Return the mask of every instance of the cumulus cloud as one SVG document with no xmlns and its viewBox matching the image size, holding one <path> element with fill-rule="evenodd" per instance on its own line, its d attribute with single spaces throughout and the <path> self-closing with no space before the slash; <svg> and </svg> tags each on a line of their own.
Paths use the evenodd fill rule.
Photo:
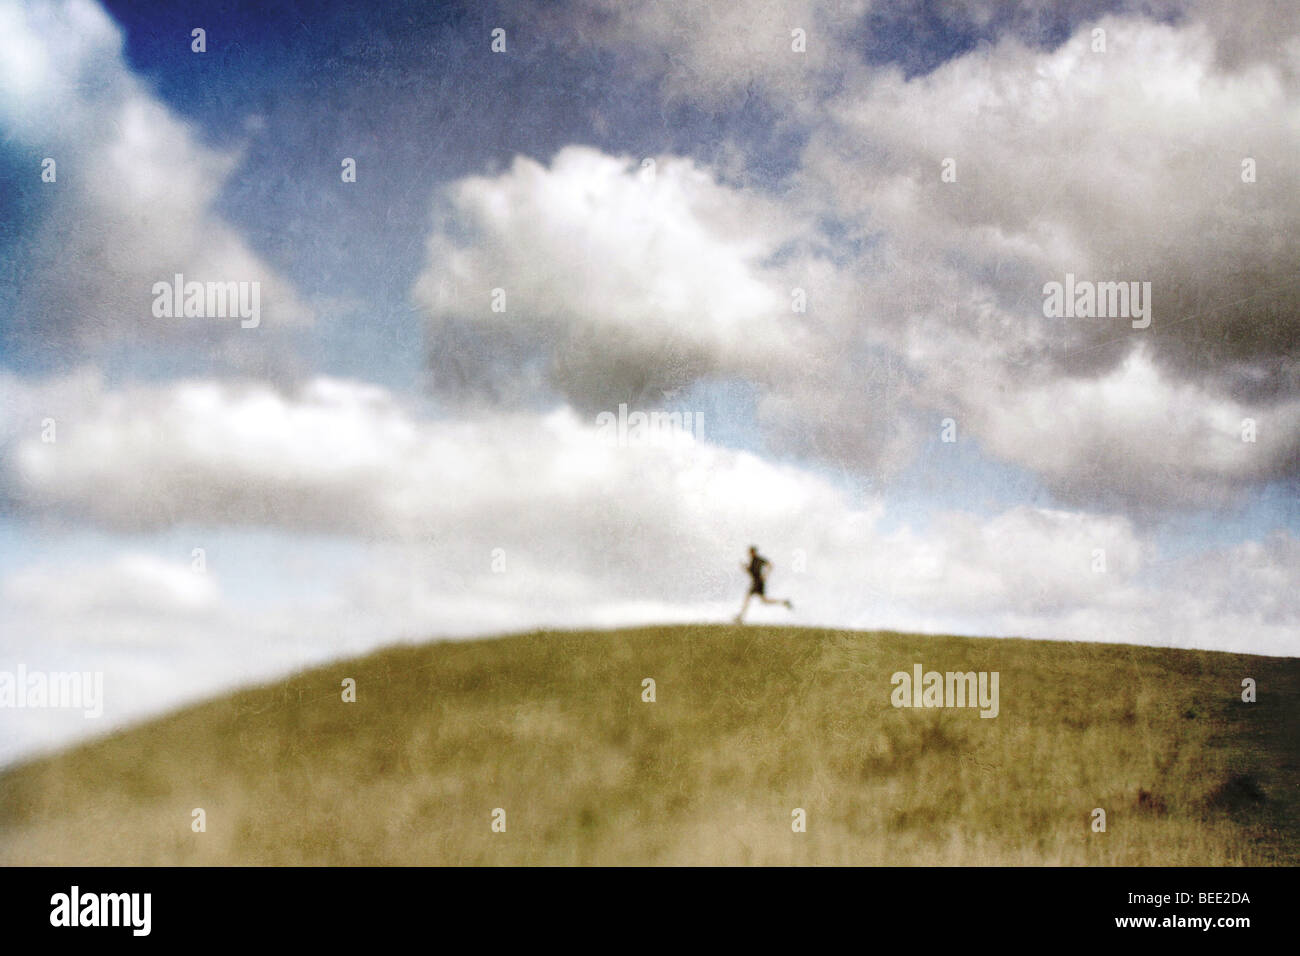
<svg viewBox="0 0 1300 956">
<path fill-rule="evenodd" d="M 771 198 L 724 184 L 709 170 L 681 157 L 661 157 L 650 166 L 583 147 L 568 147 L 547 166 L 522 157 L 497 177 L 470 177 L 453 184 L 439 202 L 441 216 L 429 242 L 428 263 L 413 293 L 428 318 L 430 361 L 438 392 L 507 407 L 526 406 L 540 395 L 556 395 L 584 412 L 615 407 L 622 401 L 655 405 L 675 389 L 700 381 L 737 378 L 765 388 L 759 410 L 774 446 L 862 464 L 901 464 L 918 438 L 915 408 L 898 400 L 905 388 L 889 355 L 874 351 L 852 324 L 852 277 L 837 268 L 832 251 L 807 214 Z M 504 296 L 502 311 L 493 311 L 494 289 Z"/>
<path fill-rule="evenodd" d="M 969 419 L 988 449 L 1039 472 L 1057 492 L 1075 501 L 1181 504 L 1230 497 L 1241 481 L 1294 480 L 1298 465 L 1292 433 L 1300 387 L 1296 369 L 1300 261 L 1286 239 L 1300 224 L 1300 204 L 1288 185 L 1298 173 L 1293 145 L 1300 130 L 1300 90 L 1275 63 L 1249 61 L 1232 71 L 1217 61 L 1215 37 L 1198 21 L 1172 27 L 1139 19 L 1105 19 L 1105 52 L 1095 52 L 1089 28 L 1050 53 L 1011 40 L 952 61 L 925 77 L 907 80 L 897 71 L 881 72 L 837 101 L 834 121 L 814 131 L 805 159 L 805 174 L 844 215 L 867 218 L 885 238 L 868 267 L 863 299 L 880 319 L 872 333 L 906 354 L 925 384 L 920 401 Z M 1049 318 L 1043 315 L 1043 285 L 1071 273 L 1080 279 L 1151 282 L 1152 327 L 1136 330 L 1123 318 Z M 1275 428 L 1270 449 L 1229 445 L 1245 417 L 1267 418 Z M 1096 461 L 1103 444 L 1127 459 L 1125 468 Z M 1243 160 L 1273 172 L 1244 183 Z M 941 180 L 943 161 L 955 163 L 956 182 Z"/>
<path fill-rule="evenodd" d="M 696 523 L 707 521 L 721 554 L 757 522 L 813 520 L 836 498 L 830 487 L 791 468 L 710 444 L 685 429 L 659 442 L 619 444 L 616 434 L 564 406 L 545 414 L 509 411 L 438 420 L 424 419 L 390 391 L 364 383 L 318 378 L 289 393 L 264 384 L 197 380 L 111 389 L 92 373 L 32 386 L 9 377 L 0 391 L 6 398 L 4 487 L 13 506 L 26 514 L 61 514 L 124 531 L 158 530 L 180 522 L 332 532 L 398 541 L 438 540 L 451 549 L 545 542 L 549 553 L 566 552 L 581 570 L 675 549 L 674 539 L 694 539 Z M 647 585 L 665 585 L 672 571 L 644 572 Z M 46 418 L 56 421 L 56 441 L 43 441 Z"/>
<path fill-rule="evenodd" d="M 1151 341 L 1181 369 L 1200 374 L 1242 372 L 1238 363 L 1294 358 L 1297 342 L 1290 316 L 1300 293 L 1293 282 L 1297 261 L 1285 238 L 1296 226 L 1300 208 L 1288 186 L 1297 171 L 1293 144 L 1300 129 L 1300 97 L 1275 68 L 1257 63 L 1230 73 L 1215 66 L 1215 38 L 1200 24 L 1176 28 L 1142 21 L 1105 20 L 1106 50 L 1094 53 L 1087 29 L 1051 53 L 1038 53 L 1013 41 L 952 61 L 926 78 L 908 81 L 889 71 L 839 101 L 838 122 L 815 134 L 807 159 L 814 173 L 834 187 L 836 199 L 878 220 L 905 249 L 921 244 L 965 262 L 975 282 L 980 269 L 1009 264 L 1013 274 L 992 286 L 1009 312 L 1018 307 L 1030 318 L 1042 301 L 1041 282 L 1072 272 L 1084 277 L 1151 280 L 1156 300 Z M 1078 368 L 1078 346 L 1123 337 L 1123 328 L 1095 324 L 1057 330 L 1065 348 L 1044 348 L 1044 357 Z M 1271 172 L 1252 183 L 1242 182 L 1243 159 Z M 956 163 L 957 182 L 942 182 L 938 164 L 947 157 Z M 1203 355 L 1206 341 L 1218 344 L 1212 356 Z"/>
<path fill-rule="evenodd" d="M 403 593 L 426 608 L 448 593 L 463 601 L 570 608 L 635 603 L 717 610 L 729 604 L 741 580 L 735 558 L 752 539 L 773 548 L 788 583 L 840 622 L 863 623 L 885 613 L 908 623 L 971 622 L 1013 613 L 1045 633 L 1060 616 L 1098 606 L 1131 615 L 1127 601 L 1151 585 L 1142 579 L 1157 555 L 1126 517 L 1018 506 L 988 517 L 941 511 L 924 529 L 885 523 L 882 499 L 855 505 L 822 477 L 683 434 L 668 444 L 622 445 L 566 407 L 548 413 L 490 412 L 465 420 L 429 420 L 376 386 L 321 378 L 287 395 L 261 385 L 195 381 L 113 390 L 75 378 L 38 387 L 31 404 L 63 404 L 66 422 L 55 443 L 9 426 L 3 479 L 13 505 L 29 516 L 64 514 L 120 530 L 140 531 L 168 527 L 261 527 L 296 533 L 311 531 L 371 542 L 383 558 L 352 586 L 357 605 L 382 605 L 384 594 Z M 117 582 L 155 577 L 154 599 L 179 607 L 200 606 L 212 597 L 183 574 L 168 576 L 156 567 L 125 562 L 99 576 L 77 573 L 75 589 L 93 603 L 114 592 L 129 603 L 138 591 Z M 1267 566 L 1243 590 L 1275 586 L 1289 552 L 1275 547 L 1253 559 Z M 11 584 L 13 596 L 49 593 L 44 571 Z M 9 395 L 24 391 L 10 379 Z"/>
<path fill-rule="evenodd" d="M 500 177 L 467 177 L 448 188 L 414 297 L 427 312 L 436 386 L 450 391 L 461 387 L 498 396 L 550 387 L 586 410 L 715 374 L 736 372 L 759 377 L 769 361 L 797 364 L 801 350 L 799 327 L 788 320 L 792 293 L 775 258 L 804 235 L 807 228 L 773 201 L 725 186 L 689 160 L 671 157 L 641 163 L 583 147 L 566 147 L 548 167 L 522 156 Z M 505 294 L 499 312 L 493 309 L 493 289 Z"/>
<path fill-rule="evenodd" d="M 183 340 L 237 363 L 264 363 L 236 318 L 158 318 L 153 315 L 153 285 L 183 274 L 188 282 L 259 282 L 262 329 L 258 349 L 276 329 L 311 322 L 311 312 L 291 286 L 214 211 L 220 190 L 239 162 L 238 154 L 208 147 L 131 72 L 123 59 L 121 31 L 100 6 L 85 0 L 6 4 L 0 11 L 0 130 L 32 160 L 31 181 L 38 181 L 43 156 L 55 160 L 56 180 L 33 187 L 31 237 L 12 266 L 19 285 L 14 315 L 7 320 L 12 334 L 29 345 L 59 341 L 63 349 Z"/>
<path fill-rule="evenodd" d="M 655 194 L 632 161 L 571 147 L 546 166 L 524 158 L 500 177 L 471 177 L 448 189 L 415 299 L 428 312 L 435 379 L 516 407 L 548 388 L 585 410 L 711 377 L 744 379 L 762 387 L 758 410 L 768 447 L 886 477 L 914 459 L 941 419 L 952 416 L 986 453 L 1033 472 L 1065 503 L 1143 513 L 1232 502 L 1267 483 L 1300 481 L 1295 426 L 1300 390 L 1300 260 L 1287 238 L 1300 227 L 1295 144 L 1300 128 L 1299 44 L 1274 38 L 1258 56 L 1226 48 L 1270 24 L 1258 7 L 1232 29 L 1200 6 L 1172 4 L 1091 20 L 1080 7 L 1049 17 L 1041 4 L 971 4 L 948 12 L 995 39 L 922 75 L 837 58 L 839 85 L 822 99 L 825 110 L 801 115 L 808 139 L 800 170 L 778 196 L 732 187 L 688 160 L 660 161 Z M 1044 315 L 1044 285 L 1067 278 L 1151 284 L 1151 325 L 1140 330 L 1125 316 L 1058 318 Z M 725 23 L 685 32 L 694 55 L 726 57 Z M 505 289 L 510 312 L 489 312 L 490 289 Z M 789 295 L 798 287 L 809 297 L 807 313 L 791 313 Z M 1241 442 L 1244 419 L 1260 423 L 1260 441 Z M 646 42 L 657 51 L 672 48 L 649 25 Z M 856 11 L 854 30 L 882 11 Z M 952 160 L 956 181 L 942 179 L 943 161 Z"/>
<path fill-rule="evenodd" d="M 1061 378 L 1003 394 L 999 403 L 978 401 L 978 393 L 969 392 L 975 430 L 997 456 L 1030 465 L 1068 498 L 1100 498 L 1120 509 L 1132 499 L 1171 505 L 1223 506 L 1234 501 L 1240 488 L 1293 477 L 1300 458 L 1300 397 L 1273 405 L 1252 406 L 1212 392 L 1190 382 L 1171 381 L 1161 375 L 1143 348 L 1133 351 L 1120 366 L 1096 378 Z"/>
</svg>

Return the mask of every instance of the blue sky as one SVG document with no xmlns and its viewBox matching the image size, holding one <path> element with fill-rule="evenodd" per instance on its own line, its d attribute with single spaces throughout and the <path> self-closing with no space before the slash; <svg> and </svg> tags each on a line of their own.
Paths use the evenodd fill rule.
<svg viewBox="0 0 1300 956">
<path fill-rule="evenodd" d="M 1261 4 L 1238 18 L 1201 3 L 778 3 L 640 5 L 591 0 L 497 4 L 164 4 L 32 1 L 5 8 L 0 79 L 0 592 L 5 596 L 0 667 L 79 659 L 110 674 L 106 726 L 248 681 L 389 642 L 530 628 L 729 618 L 743 593 L 737 560 L 754 540 L 773 556 L 778 582 L 796 596 L 796 623 L 1137 642 L 1293 655 L 1300 542 L 1300 386 L 1293 278 L 1300 90 L 1295 15 Z M 1041 284 L 1067 274 L 1153 283 L 1157 305 L 1151 329 L 1133 330 L 1123 316 L 1057 321 L 1043 315 Z M 267 309 L 255 330 L 221 317 L 166 321 L 150 313 L 151 285 L 180 271 L 196 281 L 258 281 Z M 702 416 L 703 428 L 671 448 L 601 446 L 594 420 L 619 405 Z M 6 726 L 0 759 L 92 731 L 83 723 L 27 714 Z M 190 50 L 192 28 L 206 29 L 207 52 Z M 57 158 L 57 181 L 41 180 L 44 158 Z M 343 158 L 356 159 L 356 182 L 339 177 Z"/>
</svg>

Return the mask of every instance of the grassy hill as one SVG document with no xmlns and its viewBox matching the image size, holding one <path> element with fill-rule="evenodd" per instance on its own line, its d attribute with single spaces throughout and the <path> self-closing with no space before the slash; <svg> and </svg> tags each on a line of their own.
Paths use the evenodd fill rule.
<svg viewBox="0 0 1300 956">
<path fill-rule="evenodd" d="M 593 633 L 539 633 L 493 640 L 393 648 L 197 706 L 0 775 L 0 864 L 981 864 L 1148 865 L 1297 864 L 1300 853 L 1300 660 L 1138 647 L 759 627 L 685 626 Z M 897 709 L 890 705 L 891 676 L 920 662 L 927 670 L 1000 672 L 1000 715 L 986 720 L 974 709 Z M 1242 678 L 1258 681 L 1258 703 L 1240 701 Z M 791 832 L 792 809 L 807 811 L 807 833 Z M 343 703 L 341 681 L 357 680 L 357 702 Z M 1095 807 L 1107 811 L 1107 832 L 1091 832 Z M 206 833 L 191 832 L 192 809 L 206 812 Z M 490 829 L 494 808 L 506 810 L 506 832 Z M 656 702 L 641 701 L 645 677 L 656 680 Z"/>
</svg>

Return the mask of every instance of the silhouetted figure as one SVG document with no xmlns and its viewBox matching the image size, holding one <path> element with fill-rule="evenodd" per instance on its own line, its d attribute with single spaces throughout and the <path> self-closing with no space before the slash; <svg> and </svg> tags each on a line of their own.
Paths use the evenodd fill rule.
<svg viewBox="0 0 1300 956">
<path fill-rule="evenodd" d="M 743 623 L 743 617 L 752 597 L 757 596 L 764 604 L 783 604 L 788 609 L 792 609 L 793 605 L 790 600 L 770 598 L 765 594 L 766 577 L 771 566 L 771 562 L 759 555 L 755 546 L 751 546 L 749 550 L 750 558 L 748 564 L 741 564 L 741 568 L 749 574 L 751 579 L 750 589 L 746 595 L 740 611 L 734 620 L 738 624 Z"/>
</svg>

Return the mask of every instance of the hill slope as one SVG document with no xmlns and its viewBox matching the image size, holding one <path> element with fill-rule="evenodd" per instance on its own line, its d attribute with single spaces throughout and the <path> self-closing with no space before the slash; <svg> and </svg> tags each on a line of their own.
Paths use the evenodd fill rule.
<svg viewBox="0 0 1300 956">
<path fill-rule="evenodd" d="M 393 648 L 191 708 L 0 775 L 0 863 L 155 864 L 666 864 L 699 863 L 1219 865 L 1300 863 L 1300 660 L 1152 648 L 756 627 L 695 626 L 588 633 L 540 633 L 494 640 Z M 892 673 L 926 669 L 1000 672 L 1000 714 L 988 720 L 971 709 L 895 709 L 890 702 Z M 1258 703 L 1240 701 L 1242 677 L 1258 681 Z M 1107 811 L 1107 832 L 1092 833 L 1089 819 L 1096 806 Z M 340 685 L 349 676 L 357 681 L 357 702 L 343 703 Z M 791 832 L 795 807 L 807 812 L 807 833 Z M 206 811 L 206 833 L 191 832 L 192 809 Z M 506 810 L 506 833 L 490 829 L 494 808 Z M 656 680 L 656 702 L 641 701 L 645 677 Z"/>
</svg>

